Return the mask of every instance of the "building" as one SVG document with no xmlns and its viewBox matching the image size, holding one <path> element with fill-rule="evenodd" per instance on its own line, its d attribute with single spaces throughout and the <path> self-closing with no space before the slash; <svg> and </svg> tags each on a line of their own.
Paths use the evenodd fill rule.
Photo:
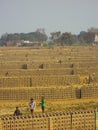
<svg viewBox="0 0 98 130">
<path fill-rule="evenodd" d="M 96 33 L 95 35 L 94 41 L 93 45 L 98 45 L 98 35 Z"/>
<path fill-rule="evenodd" d="M 61 36 L 61 32 L 55 32 L 51 33 L 51 36 L 52 40 L 56 40 L 57 39 Z"/>
</svg>

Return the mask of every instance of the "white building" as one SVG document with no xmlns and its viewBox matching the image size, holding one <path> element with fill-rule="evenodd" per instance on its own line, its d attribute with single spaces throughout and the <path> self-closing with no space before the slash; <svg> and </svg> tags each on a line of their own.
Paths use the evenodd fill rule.
<svg viewBox="0 0 98 130">
<path fill-rule="evenodd" d="M 95 36 L 93 45 L 98 45 L 98 35 L 96 34 Z"/>
</svg>

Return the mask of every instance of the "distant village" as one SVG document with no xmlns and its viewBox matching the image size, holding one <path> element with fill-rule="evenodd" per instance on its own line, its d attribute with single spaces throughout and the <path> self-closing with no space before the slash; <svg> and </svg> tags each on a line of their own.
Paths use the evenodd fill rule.
<svg viewBox="0 0 98 130">
<path fill-rule="evenodd" d="M 44 29 L 38 29 L 34 32 L 26 33 L 18 33 L 10 34 L 6 33 L 1 36 L 0 41 L 0 46 L 19 46 L 17 47 L 24 46 L 34 46 L 38 47 L 47 46 L 59 46 L 59 45 L 61 46 L 70 45 L 68 46 L 73 45 L 98 45 L 98 29 L 94 28 L 89 28 L 87 32 L 83 31 L 79 32 L 81 33 L 77 35 L 73 34 L 70 32 L 61 33 L 60 31 L 50 33 L 50 37 L 47 36 Z"/>
<path fill-rule="evenodd" d="M 21 40 L 21 41 L 16 43 L 16 46 L 43 46 L 43 43 L 41 42 L 36 42 L 38 41 L 34 42 L 27 40 Z"/>
<path fill-rule="evenodd" d="M 22 40 L 18 43 L 16 43 L 16 46 L 43 46 L 43 42 L 34 42 L 27 40 L 28 41 Z M 55 32 L 57 33 L 51 33 L 52 38 L 51 36 L 52 41 L 53 40 L 57 40 L 56 39 L 60 38 L 61 34 L 60 36 L 60 32 Z M 98 35 L 96 33 L 94 39 L 94 40 L 92 44 L 93 45 L 98 45 Z"/>
</svg>

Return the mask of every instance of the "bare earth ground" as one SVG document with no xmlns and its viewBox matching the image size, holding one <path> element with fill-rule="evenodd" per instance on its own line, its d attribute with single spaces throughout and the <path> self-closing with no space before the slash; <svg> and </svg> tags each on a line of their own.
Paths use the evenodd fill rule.
<svg viewBox="0 0 98 130">
<path fill-rule="evenodd" d="M 53 101 L 47 100 L 47 103 L 46 112 L 50 112 L 63 111 L 69 111 L 84 110 L 93 110 L 98 109 L 98 99 L 73 99 L 75 100 L 69 99 L 71 100 L 55 100 L 57 101 L 51 100 Z M 30 114 L 29 107 L 29 101 L 0 101 L 0 116 L 7 115 L 13 115 L 13 111 L 14 112 L 16 106 L 20 106 L 19 107 L 23 115 Z M 40 101 L 36 101 L 36 108 L 34 113 L 41 113 L 41 108 Z"/>
</svg>

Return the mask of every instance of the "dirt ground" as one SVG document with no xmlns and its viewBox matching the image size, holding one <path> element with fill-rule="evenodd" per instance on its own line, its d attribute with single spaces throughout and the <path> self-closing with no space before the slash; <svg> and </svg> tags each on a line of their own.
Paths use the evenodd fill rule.
<svg viewBox="0 0 98 130">
<path fill-rule="evenodd" d="M 89 110 L 93 109 L 94 110 L 96 109 L 97 111 L 98 107 L 98 99 L 73 99 L 75 100 L 70 99 L 68 100 L 58 100 L 54 101 L 56 100 L 49 101 L 51 100 L 46 100 L 46 106 L 47 104 L 45 112 L 64 111 L 69 111 L 84 110 Z M 23 115 L 30 114 L 29 105 L 29 101 L 0 101 L 0 116 L 9 115 L 13 115 L 14 111 L 15 111 L 15 107 L 18 106 L 20 110 Z M 36 108 L 34 113 L 41 113 L 41 108 L 40 101 L 37 100 L 36 103 Z"/>
</svg>

